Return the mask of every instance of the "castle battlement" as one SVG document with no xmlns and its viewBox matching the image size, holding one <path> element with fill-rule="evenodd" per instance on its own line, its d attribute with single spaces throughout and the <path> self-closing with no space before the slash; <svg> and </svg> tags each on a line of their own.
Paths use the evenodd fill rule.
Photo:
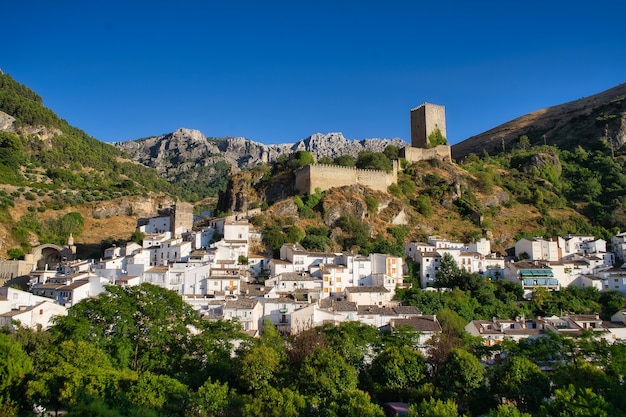
<svg viewBox="0 0 626 417">
<path fill-rule="evenodd" d="M 295 185 L 296 190 L 301 193 L 313 194 L 317 188 L 323 191 L 333 187 L 339 187 L 353 185 L 362 185 L 380 191 L 387 191 L 388 186 L 397 182 L 397 161 L 393 161 L 393 169 L 391 173 L 382 170 L 362 169 L 354 167 L 348 167 L 324 164 L 313 164 L 302 167 L 295 171 L 296 180 Z"/>
</svg>

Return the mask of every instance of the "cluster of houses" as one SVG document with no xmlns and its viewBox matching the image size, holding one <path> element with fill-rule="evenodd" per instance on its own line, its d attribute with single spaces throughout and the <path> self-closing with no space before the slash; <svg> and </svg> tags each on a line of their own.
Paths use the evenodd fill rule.
<svg viewBox="0 0 626 417">
<path fill-rule="evenodd" d="M 404 278 L 408 270 L 402 257 L 376 253 L 365 256 L 346 252 L 338 253 L 308 251 L 299 244 L 284 244 L 277 258 L 255 252 L 262 237 L 244 218 L 232 217 L 212 220 L 203 230 L 192 231 L 193 220 L 186 206 L 165 215 L 141 220 L 137 229 L 146 234 L 141 244 L 130 242 L 125 245 L 107 248 L 101 260 L 63 260 L 54 268 L 37 268 L 30 271 L 28 291 L 7 287 L 0 288 L 0 326 L 19 322 L 25 326 L 49 326 L 51 317 L 66 313 L 66 309 L 86 298 L 97 296 L 109 285 L 129 286 L 150 283 L 176 292 L 207 320 L 237 320 L 248 334 L 257 335 L 268 318 L 283 334 L 295 334 L 323 324 L 356 321 L 382 329 L 409 326 L 420 334 L 422 343 L 441 330 L 436 316 L 423 315 L 418 307 L 401 305 L 394 297 L 397 288 L 405 287 Z M 626 232 L 613 237 L 613 253 L 606 251 L 606 242 L 591 236 L 567 236 L 548 240 L 540 238 L 522 239 L 516 243 L 514 256 L 505 257 L 492 253 L 489 240 L 483 239 L 468 245 L 432 236 L 426 243 L 412 242 L 405 246 L 406 258 L 419 264 L 421 288 L 433 287 L 442 258 L 448 254 L 466 271 L 522 284 L 527 297 L 539 286 L 554 290 L 571 285 L 626 292 L 626 271 L 612 265 L 623 261 L 626 254 Z M 506 338 L 534 337 L 548 331 L 570 332 L 585 329 L 604 332 L 607 339 L 624 338 L 624 314 L 617 313 L 613 324 L 605 323 L 595 316 L 576 316 L 513 320 L 473 321 L 465 328 L 470 333 L 484 338 L 487 345 Z"/>
</svg>

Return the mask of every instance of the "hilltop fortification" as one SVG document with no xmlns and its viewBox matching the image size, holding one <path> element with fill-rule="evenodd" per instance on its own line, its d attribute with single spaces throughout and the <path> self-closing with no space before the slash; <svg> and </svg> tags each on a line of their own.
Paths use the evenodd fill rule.
<svg viewBox="0 0 626 417">
<path fill-rule="evenodd" d="M 429 137 L 437 132 L 445 141 L 446 135 L 446 130 L 445 107 L 438 105 L 428 103 L 427 102 L 410 110 L 411 147 L 406 147 L 401 150 L 400 156 L 410 162 L 418 162 L 424 160 L 430 160 L 437 159 L 445 161 L 451 161 L 451 147 L 447 144 L 440 144 L 433 147 Z"/>
<path fill-rule="evenodd" d="M 386 192 L 389 185 L 397 183 L 398 161 L 393 161 L 393 169 L 391 173 L 375 170 L 364 170 L 351 167 L 345 167 L 330 165 L 314 164 L 303 167 L 296 171 L 295 189 L 301 193 L 313 194 L 317 188 L 323 191 L 333 187 L 339 187 L 356 184 L 365 186 L 372 189 Z M 401 148 L 400 157 L 405 159 L 409 162 L 415 162 L 436 159 L 451 162 L 451 149 L 448 144 L 432 146 L 429 137 L 434 132 L 438 132 L 445 139 L 446 126 L 445 121 L 445 110 L 443 106 L 426 103 L 412 109 L 410 114 L 412 146 Z"/>
<path fill-rule="evenodd" d="M 295 186 L 296 190 L 301 193 L 313 194 L 317 188 L 323 191 L 333 187 L 339 187 L 357 184 L 366 186 L 372 189 L 386 192 L 389 185 L 396 183 L 398 167 L 397 161 L 393 160 L 393 169 L 391 173 L 379 170 L 358 169 L 353 167 L 348 167 L 320 164 L 307 165 L 299 169 L 295 172 L 296 177 Z"/>
</svg>

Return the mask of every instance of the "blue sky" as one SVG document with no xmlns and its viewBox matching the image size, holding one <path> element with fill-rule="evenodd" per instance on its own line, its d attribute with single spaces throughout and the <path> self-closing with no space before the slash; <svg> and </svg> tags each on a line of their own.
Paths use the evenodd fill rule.
<svg viewBox="0 0 626 417">
<path fill-rule="evenodd" d="M 2 6 L 0 69 L 43 96 L 44 104 L 76 127 L 103 141 L 122 141 L 167 133 L 181 127 L 193 128 L 210 137 L 241 136 L 264 143 L 292 143 L 316 133 L 341 132 L 349 139 L 396 138 L 410 140 L 409 110 L 425 101 L 446 106 L 448 141 L 453 144 L 532 111 L 592 95 L 626 82 L 626 37 L 623 22 L 626 12 L 626 1 L 432 1 L 347 1 L 159 1 L 56 2 L 36 1 L 11 2 Z"/>
</svg>

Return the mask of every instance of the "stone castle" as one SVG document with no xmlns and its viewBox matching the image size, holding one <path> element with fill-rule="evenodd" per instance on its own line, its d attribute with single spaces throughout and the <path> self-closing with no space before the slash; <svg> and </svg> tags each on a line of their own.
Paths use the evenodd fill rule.
<svg viewBox="0 0 626 417">
<path fill-rule="evenodd" d="M 351 167 L 346 167 L 331 165 L 317 164 L 307 165 L 295 171 L 296 178 L 295 187 L 298 192 L 305 194 L 313 194 L 317 188 L 323 191 L 330 188 L 356 184 L 366 186 L 374 190 L 387 191 L 388 186 L 397 182 L 398 161 L 393 161 L 393 169 L 391 173 L 375 170 L 364 170 Z M 445 107 L 428 103 L 425 103 L 410 110 L 411 136 L 411 146 L 402 148 L 399 156 L 411 163 L 420 161 L 437 159 L 446 162 L 451 162 L 451 147 L 447 145 L 440 145 L 433 147 L 429 147 L 429 137 L 437 128 L 445 139 L 446 135 Z"/>
</svg>

